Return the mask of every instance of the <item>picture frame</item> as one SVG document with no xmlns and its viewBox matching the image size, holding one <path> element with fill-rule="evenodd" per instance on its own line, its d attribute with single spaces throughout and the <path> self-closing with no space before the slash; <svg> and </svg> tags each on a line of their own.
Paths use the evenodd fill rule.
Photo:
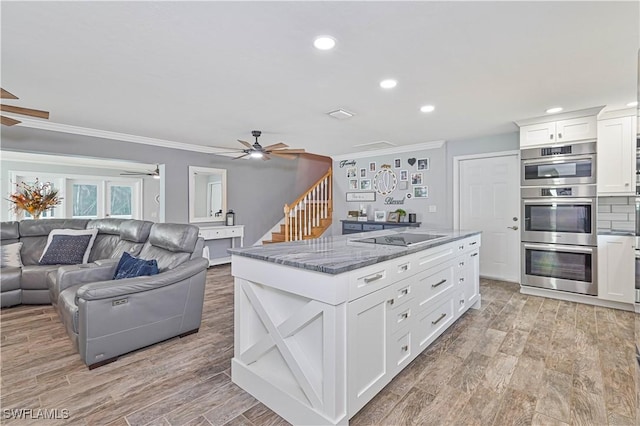
<svg viewBox="0 0 640 426">
<path fill-rule="evenodd" d="M 394 168 L 399 169 L 401 168 L 401 160 L 400 158 L 396 158 L 395 160 L 394 158 Z"/>
<path fill-rule="evenodd" d="M 401 170 L 400 173 L 400 181 L 408 181 L 408 170 Z"/>
<path fill-rule="evenodd" d="M 414 172 L 416 173 L 411 173 L 411 184 L 414 186 L 419 186 L 423 184 L 423 173 L 419 172 Z"/>
<path fill-rule="evenodd" d="M 384 211 L 375 211 L 374 214 L 374 221 L 377 222 L 382 222 L 386 221 L 386 212 Z"/>
<path fill-rule="evenodd" d="M 348 189 L 353 190 L 357 190 L 358 188 L 358 180 L 356 179 L 351 179 L 349 180 Z"/>
<path fill-rule="evenodd" d="M 357 169 L 356 167 L 350 167 L 346 169 L 346 177 L 349 178 L 354 178 L 356 177 Z"/>
<path fill-rule="evenodd" d="M 387 222 L 393 222 L 398 223 L 400 218 L 398 212 L 389 212 L 387 218 Z"/>
<path fill-rule="evenodd" d="M 346 192 L 346 202 L 376 202 L 376 193 L 372 191 L 366 192 Z"/>
<path fill-rule="evenodd" d="M 375 172 L 376 170 L 376 162 L 370 162 L 369 165 L 369 172 Z"/>
<path fill-rule="evenodd" d="M 415 186 L 413 189 L 413 194 L 414 198 L 428 198 L 428 186 Z"/>
<path fill-rule="evenodd" d="M 360 183 L 359 189 L 362 190 L 371 190 L 371 180 L 369 179 L 361 179 L 359 183 Z"/>
<path fill-rule="evenodd" d="M 360 178 L 366 178 L 367 174 L 367 169 L 363 168 L 361 168 L 360 171 Z"/>
<path fill-rule="evenodd" d="M 426 159 L 418 159 L 417 162 L 417 169 L 420 170 L 429 170 L 429 158 L 424 158 Z"/>
<path fill-rule="evenodd" d="M 348 218 L 358 218 L 359 216 L 359 211 L 357 210 L 351 210 L 353 211 L 348 211 Z"/>
</svg>

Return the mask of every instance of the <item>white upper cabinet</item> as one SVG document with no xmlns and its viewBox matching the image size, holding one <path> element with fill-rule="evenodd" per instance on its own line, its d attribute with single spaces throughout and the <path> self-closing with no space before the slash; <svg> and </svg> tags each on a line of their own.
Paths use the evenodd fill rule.
<svg viewBox="0 0 640 426">
<path fill-rule="evenodd" d="M 599 195 L 635 195 L 636 191 L 635 184 L 636 152 L 636 116 L 631 116 L 598 120 L 598 127 L 597 150 L 598 154 L 597 163 L 597 186 Z"/>
<path fill-rule="evenodd" d="M 555 121 L 546 123 L 536 124 L 520 127 L 520 148 L 538 146 L 548 144 L 555 144 L 556 125 Z"/>
<path fill-rule="evenodd" d="M 520 147 L 523 148 L 546 145 L 552 145 L 571 142 L 596 139 L 597 133 L 597 121 L 595 116 L 590 116 L 523 126 L 520 129 Z"/>
</svg>

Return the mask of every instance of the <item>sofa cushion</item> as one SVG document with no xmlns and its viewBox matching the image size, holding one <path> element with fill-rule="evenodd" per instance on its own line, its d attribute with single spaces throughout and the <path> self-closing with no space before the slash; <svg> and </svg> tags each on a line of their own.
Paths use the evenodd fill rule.
<svg viewBox="0 0 640 426">
<path fill-rule="evenodd" d="M 20 253 L 23 243 L 19 242 L 11 244 L 3 245 L 0 248 L 0 267 L 3 268 L 10 267 L 19 268 L 23 266 Z"/>
<path fill-rule="evenodd" d="M 0 285 L 0 292 L 4 293 L 5 292 L 18 289 L 20 288 L 21 278 L 21 274 L 22 270 L 18 267 L 4 267 L 1 272 Z"/>
<path fill-rule="evenodd" d="M 139 257 L 143 259 L 156 259 L 160 272 L 172 269 L 190 259 L 191 255 L 195 248 L 198 240 L 198 236 L 199 228 L 193 225 L 156 223 L 151 228 L 149 239 L 145 244 L 140 253 Z"/>
<path fill-rule="evenodd" d="M 98 231 L 97 229 L 83 230 L 75 230 L 62 229 L 58 230 L 52 230 L 48 237 L 47 244 L 39 263 L 44 265 L 59 264 L 72 264 L 87 263 L 90 251 Z"/>
<path fill-rule="evenodd" d="M 4 245 L 7 242 L 14 242 L 18 240 L 20 236 L 19 233 L 19 222 L 13 221 L 11 222 L 2 222 L 2 226 L 0 226 L 0 239 Z"/>
<path fill-rule="evenodd" d="M 122 256 L 117 266 L 113 279 L 118 280 L 118 279 L 131 278 L 142 276 L 148 276 L 155 275 L 159 273 L 158 265 L 156 260 L 147 260 L 134 257 L 125 252 Z"/>
<path fill-rule="evenodd" d="M 22 263 L 25 265 L 38 265 L 47 242 L 48 236 L 51 231 L 55 229 L 79 229 L 84 230 L 88 221 L 87 219 L 43 219 L 41 220 L 25 220 L 21 222 L 19 226 L 20 234 L 20 242 L 24 243 L 21 251 Z"/>
<path fill-rule="evenodd" d="M 25 265 L 22 269 L 21 286 L 23 289 L 40 290 L 48 290 L 47 279 L 47 273 L 51 271 L 57 271 L 59 265 Z"/>
<path fill-rule="evenodd" d="M 69 335 L 73 334 L 78 334 L 78 308 L 76 302 L 76 296 L 77 290 L 84 284 L 77 284 L 66 289 L 59 294 L 58 301 L 58 311 L 67 331 Z"/>
</svg>

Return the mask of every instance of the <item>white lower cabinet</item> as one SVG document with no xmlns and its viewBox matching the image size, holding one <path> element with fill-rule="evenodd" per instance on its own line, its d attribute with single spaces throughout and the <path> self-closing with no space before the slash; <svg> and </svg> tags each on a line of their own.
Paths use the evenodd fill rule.
<svg viewBox="0 0 640 426">
<path fill-rule="evenodd" d="M 634 249 L 635 237 L 629 236 L 598 235 L 598 269 L 597 273 L 598 281 L 598 298 L 606 300 L 629 303 L 633 303 L 635 299 L 635 254 Z"/>
</svg>

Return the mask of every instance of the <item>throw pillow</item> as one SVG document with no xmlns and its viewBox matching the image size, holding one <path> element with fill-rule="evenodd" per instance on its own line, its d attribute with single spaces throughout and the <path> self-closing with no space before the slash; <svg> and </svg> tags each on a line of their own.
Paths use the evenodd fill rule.
<svg viewBox="0 0 640 426">
<path fill-rule="evenodd" d="M 21 256 L 20 251 L 23 244 L 22 242 L 13 243 L 1 246 L 0 265 L 2 268 L 7 267 L 22 267 Z"/>
<path fill-rule="evenodd" d="M 113 279 L 132 278 L 142 276 L 149 276 L 158 274 L 159 270 L 155 259 L 151 260 L 140 259 L 132 256 L 128 253 L 124 252 L 117 266 Z"/>
<path fill-rule="evenodd" d="M 57 229 L 51 231 L 48 236 L 47 243 L 40 259 L 40 264 L 79 264 L 88 262 L 89 255 L 98 231 L 97 229 L 80 230 L 64 229 Z M 51 246 L 55 239 L 57 241 L 52 250 Z"/>
</svg>

